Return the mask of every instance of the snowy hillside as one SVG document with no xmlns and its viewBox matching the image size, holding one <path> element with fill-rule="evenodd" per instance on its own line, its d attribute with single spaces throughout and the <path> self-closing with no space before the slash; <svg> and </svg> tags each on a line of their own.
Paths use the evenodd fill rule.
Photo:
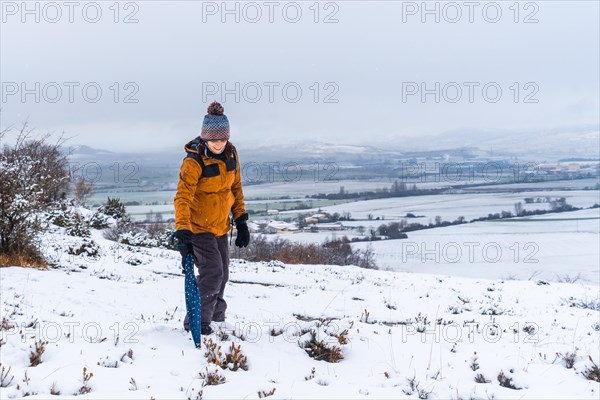
<svg viewBox="0 0 600 400">
<path fill-rule="evenodd" d="M 597 286 L 538 281 L 507 281 L 361 269 L 356 267 L 285 265 L 278 262 L 255 263 L 233 260 L 226 296 L 229 306 L 226 327 L 207 338 L 221 347 L 223 359 L 233 343 L 248 358 L 239 357 L 225 369 L 208 362 L 205 347 L 195 350 L 190 335 L 181 329 L 185 310 L 179 254 L 175 251 L 129 247 L 105 240 L 97 230 L 91 236 L 96 245 L 80 255 L 74 255 L 86 240 L 65 235 L 59 230 L 46 238 L 46 254 L 52 256 L 59 267 L 44 271 L 14 267 L 0 269 L 2 398 L 50 398 L 64 397 L 141 399 L 250 398 L 409 398 L 413 399 L 598 398 L 600 383 L 583 377 L 600 359 L 600 303 Z M 304 345 L 313 335 L 313 354 L 335 357 L 337 346 L 343 358 L 334 363 L 311 358 Z M 36 342 L 42 357 L 36 361 Z"/>
</svg>

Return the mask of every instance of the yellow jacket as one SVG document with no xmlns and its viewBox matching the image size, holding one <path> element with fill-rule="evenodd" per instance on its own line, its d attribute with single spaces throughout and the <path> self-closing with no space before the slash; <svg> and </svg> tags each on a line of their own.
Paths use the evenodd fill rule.
<svg viewBox="0 0 600 400">
<path fill-rule="evenodd" d="M 235 147 L 228 141 L 221 158 L 209 157 L 204 143 L 199 137 L 184 145 L 188 155 L 183 161 L 180 171 L 177 192 L 174 199 L 176 230 L 188 229 L 194 233 L 209 232 L 217 236 L 221 236 L 227 233 L 230 228 L 229 214 L 232 213 L 235 220 L 246 213 L 241 181 L 241 172 L 240 164 Z"/>
</svg>

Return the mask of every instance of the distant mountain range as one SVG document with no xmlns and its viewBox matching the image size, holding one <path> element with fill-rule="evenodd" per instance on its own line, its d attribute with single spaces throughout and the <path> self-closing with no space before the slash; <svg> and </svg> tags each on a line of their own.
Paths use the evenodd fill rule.
<svg viewBox="0 0 600 400">
<path fill-rule="evenodd" d="M 515 158 L 536 161 L 544 160 L 553 161 L 563 158 L 582 157 L 593 159 L 600 159 L 600 136 L 598 127 L 584 126 L 585 127 L 523 131 L 466 129 L 442 132 L 438 134 L 419 137 L 402 137 L 392 138 L 384 143 L 373 141 L 368 144 L 347 144 L 322 141 L 296 139 L 278 143 L 261 143 L 253 145 L 247 142 L 238 143 L 237 147 L 244 161 L 266 162 L 273 161 L 286 162 L 290 161 L 303 162 L 321 161 L 352 162 L 382 161 L 388 159 L 446 156 L 472 158 Z M 143 161 L 154 163 L 179 164 L 184 154 L 179 151 L 161 151 L 140 153 L 107 151 L 83 145 L 70 147 L 72 154 L 71 159 L 105 163 L 130 160 Z"/>
<path fill-rule="evenodd" d="M 492 155 L 505 154 L 528 158 L 553 160 L 566 157 L 588 157 L 598 159 L 600 155 L 600 132 L 597 124 L 584 126 L 557 128 L 541 130 L 521 130 L 517 131 L 496 129 L 492 130 L 463 129 L 444 132 L 416 142 L 411 141 L 407 144 L 418 144 L 418 148 L 448 148 L 457 146 L 476 147 Z"/>
</svg>

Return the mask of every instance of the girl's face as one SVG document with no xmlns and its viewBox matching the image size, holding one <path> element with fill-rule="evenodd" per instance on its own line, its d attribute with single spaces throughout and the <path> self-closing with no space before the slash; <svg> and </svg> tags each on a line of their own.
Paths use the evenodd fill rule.
<svg viewBox="0 0 600 400">
<path fill-rule="evenodd" d="M 210 140 L 206 142 L 209 149 L 212 153 L 217 154 L 221 154 L 225 148 L 227 141 L 228 140 Z"/>
</svg>

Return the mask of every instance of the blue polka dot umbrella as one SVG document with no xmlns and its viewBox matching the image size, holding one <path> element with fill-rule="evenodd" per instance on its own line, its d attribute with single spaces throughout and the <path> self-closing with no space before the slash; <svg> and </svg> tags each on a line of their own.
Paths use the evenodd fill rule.
<svg viewBox="0 0 600 400">
<path fill-rule="evenodd" d="M 201 343 L 201 313 L 200 308 L 201 304 L 200 291 L 197 285 L 196 278 L 194 272 L 194 257 L 192 253 L 188 253 L 184 261 L 185 287 L 185 298 L 186 306 L 189 322 L 190 330 L 196 347 L 200 347 Z"/>
<path fill-rule="evenodd" d="M 188 245 L 183 243 L 178 243 L 177 245 L 181 253 L 186 255 L 184 260 L 182 260 L 183 270 L 185 276 L 185 280 L 184 284 L 185 288 L 185 300 L 187 313 L 189 321 L 189 325 L 193 340 L 196 347 L 200 349 L 201 343 L 201 309 L 200 311 L 201 302 L 200 291 L 197 285 L 196 278 L 194 272 L 194 262 L 195 258 L 192 252 L 186 251 Z M 171 236 L 171 245 L 173 245 L 174 240 L 174 236 Z"/>
</svg>

